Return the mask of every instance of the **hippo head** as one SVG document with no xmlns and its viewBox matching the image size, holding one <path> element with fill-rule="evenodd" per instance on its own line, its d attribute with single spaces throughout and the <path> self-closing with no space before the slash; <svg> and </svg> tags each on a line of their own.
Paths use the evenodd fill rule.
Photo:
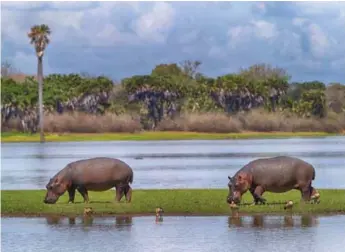
<svg viewBox="0 0 345 252">
<path fill-rule="evenodd" d="M 233 201 L 235 204 L 239 204 L 241 200 L 242 195 L 250 188 L 250 182 L 248 176 L 245 174 L 239 173 L 241 174 L 238 174 L 233 177 L 228 176 L 229 181 L 228 183 L 229 193 L 227 199 L 227 203 L 231 204 Z"/>
<path fill-rule="evenodd" d="M 47 192 L 45 198 L 43 202 L 47 204 L 55 204 L 61 195 L 63 195 L 67 189 L 68 186 L 66 182 L 61 179 L 57 177 L 58 178 L 54 178 L 50 179 L 46 186 Z"/>
</svg>

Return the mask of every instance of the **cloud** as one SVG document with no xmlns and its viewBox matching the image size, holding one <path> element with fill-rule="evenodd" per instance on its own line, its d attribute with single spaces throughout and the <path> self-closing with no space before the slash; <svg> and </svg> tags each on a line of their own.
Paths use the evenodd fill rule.
<svg viewBox="0 0 345 252">
<path fill-rule="evenodd" d="M 170 4 L 162 2 L 156 2 L 152 10 L 148 12 L 141 15 L 138 19 L 134 21 L 133 26 L 134 30 L 138 36 L 140 38 L 146 41 L 158 42 L 161 43 L 165 42 L 166 36 L 173 24 L 175 13 L 174 9 L 172 8 Z"/>
<path fill-rule="evenodd" d="M 27 33 L 33 24 L 47 23 L 52 29 L 51 43 L 48 47 L 45 62 L 45 71 L 64 73 L 85 71 L 94 74 L 105 74 L 117 80 L 131 75 L 150 73 L 153 67 L 159 63 L 178 62 L 187 59 L 202 61 L 201 71 L 210 76 L 225 74 L 256 63 L 266 63 L 286 68 L 295 80 L 311 80 L 318 79 L 325 82 L 344 81 L 345 47 L 345 2 L 339 2 L 217 2 L 120 2 L 2 2 L 2 28 L 1 32 L 2 44 L 2 59 L 9 59 L 21 70 L 28 73 L 36 73 L 36 61 L 33 48 L 27 37 Z"/>
</svg>

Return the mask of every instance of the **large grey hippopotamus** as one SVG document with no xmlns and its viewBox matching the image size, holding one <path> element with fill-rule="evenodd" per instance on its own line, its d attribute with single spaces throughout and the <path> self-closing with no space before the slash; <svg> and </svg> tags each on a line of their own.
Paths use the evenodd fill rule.
<svg viewBox="0 0 345 252">
<path fill-rule="evenodd" d="M 286 156 L 277 156 L 277 157 L 257 159 L 248 163 L 244 166 L 232 177 L 228 176 L 229 181 L 228 185 L 229 189 L 227 200 L 229 204 L 233 202 L 236 204 L 240 203 L 242 195 L 249 190 L 253 197 L 255 204 L 261 203 L 265 203 L 266 200 L 262 197 L 263 193 L 267 191 L 269 192 L 282 193 L 294 189 L 300 190 L 304 201 L 309 201 L 312 195 L 317 194 L 316 190 L 312 186 L 312 182 L 315 178 L 315 170 L 312 165 L 300 159 Z"/>
<path fill-rule="evenodd" d="M 124 194 L 127 202 L 131 201 L 132 190 L 129 184 L 133 183 L 133 171 L 129 165 L 120 160 L 106 157 L 98 157 L 94 158 L 80 160 L 67 164 L 67 166 L 57 173 L 46 185 L 47 192 L 44 201 L 47 204 L 52 204 L 56 203 L 59 197 L 68 191 L 69 195 L 69 203 L 73 203 L 75 196 L 75 189 L 83 196 L 85 202 L 89 202 L 88 191 L 104 191 L 115 187 L 116 191 L 116 200 L 120 201 Z"/>
</svg>

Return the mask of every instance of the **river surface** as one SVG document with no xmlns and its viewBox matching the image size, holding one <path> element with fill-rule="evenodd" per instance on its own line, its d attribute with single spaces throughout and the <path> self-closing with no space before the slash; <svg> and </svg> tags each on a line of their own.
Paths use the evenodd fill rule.
<svg viewBox="0 0 345 252">
<path fill-rule="evenodd" d="M 41 252 L 45 251 L 54 252 L 66 251 L 81 252 L 92 252 L 96 251 L 109 252 L 117 251 L 136 252 L 168 252 L 184 251 L 211 252 L 215 251 L 220 252 L 236 251 L 255 252 L 279 251 L 290 252 L 337 252 L 344 251 L 345 244 L 344 233 L 345 215 L 340 216 L 317 217 L 307 216 L 248 216 L 235 219 L 227 216 L 205 217 L 163 217 L 162 221 L 156 222 L 154 216 L 140 217 L 121 217 L 86 219 L 78 218 L 74 219 L 42 218 L 1 218 L 2 224 L 2 251 L 15 252 Z"/>
<path fill-rule="evenodd" d="M 227 176 L 232 175 L 245 164 L 254 159 L 264 157 L 270 157 L 278 155 L 290 155 L 299 157 L 313 164 L 316 169 L 316 179 L 313 184 L 318 188 L 345 188 L 345 137 L 327 137 L 323 138 L 303 138 L 260 140 L 233 140 L 199 141 L 195 140 L 187 141 L 138 141 L 80 142 L 47 143 L 43 144 L 35 143 L 1 143 L 1 189 L 43 189 L 50 178 L 57 172 L 70 162 L 80 159 L 102 156 L 119 158 L 131 165 L 134 171 L 134 180 L 133 189 L 140 188 L 226 188 L 228 181 Z"/>
</svg>

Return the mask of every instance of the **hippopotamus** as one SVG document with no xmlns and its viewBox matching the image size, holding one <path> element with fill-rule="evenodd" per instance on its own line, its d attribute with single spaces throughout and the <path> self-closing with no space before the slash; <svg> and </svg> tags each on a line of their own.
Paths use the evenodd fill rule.
<svg viewBox="0 0 345 252">
<path fill-rule="evenodd" d="M 55 204 L 60 196 L 62 196 L 67 190 L 69 194 L 69 199 L 68 203 L 74 203 L 75 191 L 76 189 L 83 197 L 85 203 L 89 202 L 88 191 L 104 191 L 115 187 L 116 191 L 116 199 L 119 203 L 124 194 L 128 203 L 131 202 L 132 189 L 129 184 L 133 183 L 133 171 L 129 165 L 118 159 L 103 157 L 94 158 L 79 160 L 68 164 L 53 177 L 49 181 L 46 186 L 47 192 L 44 201 L 47 204 Z"/>
<path fill-rule="evenodd" d="M 230 204 L 234 203 L 239 205 L 242 195 L 249 190 L 254 199 L 254 204 L 263 203 L 264 205 L 266 200 L 262 196 L 265 191 L 266 192 L 282 193 L 294 189 L 300 190 L 303 201 L 309 201 L 312 195 L 317 194 L 316 190 L 312 186 L 312 182 L 315 178 L 315 170 L 312 165 L 300 159 L 286 156 L 279 156 L 275 157 L 257 159 L 246 164 L 232 177 L 228 176 L 229 181 L 228 183 L 229 193 L 227 197 L 227 202 Z"/>
</svg>

